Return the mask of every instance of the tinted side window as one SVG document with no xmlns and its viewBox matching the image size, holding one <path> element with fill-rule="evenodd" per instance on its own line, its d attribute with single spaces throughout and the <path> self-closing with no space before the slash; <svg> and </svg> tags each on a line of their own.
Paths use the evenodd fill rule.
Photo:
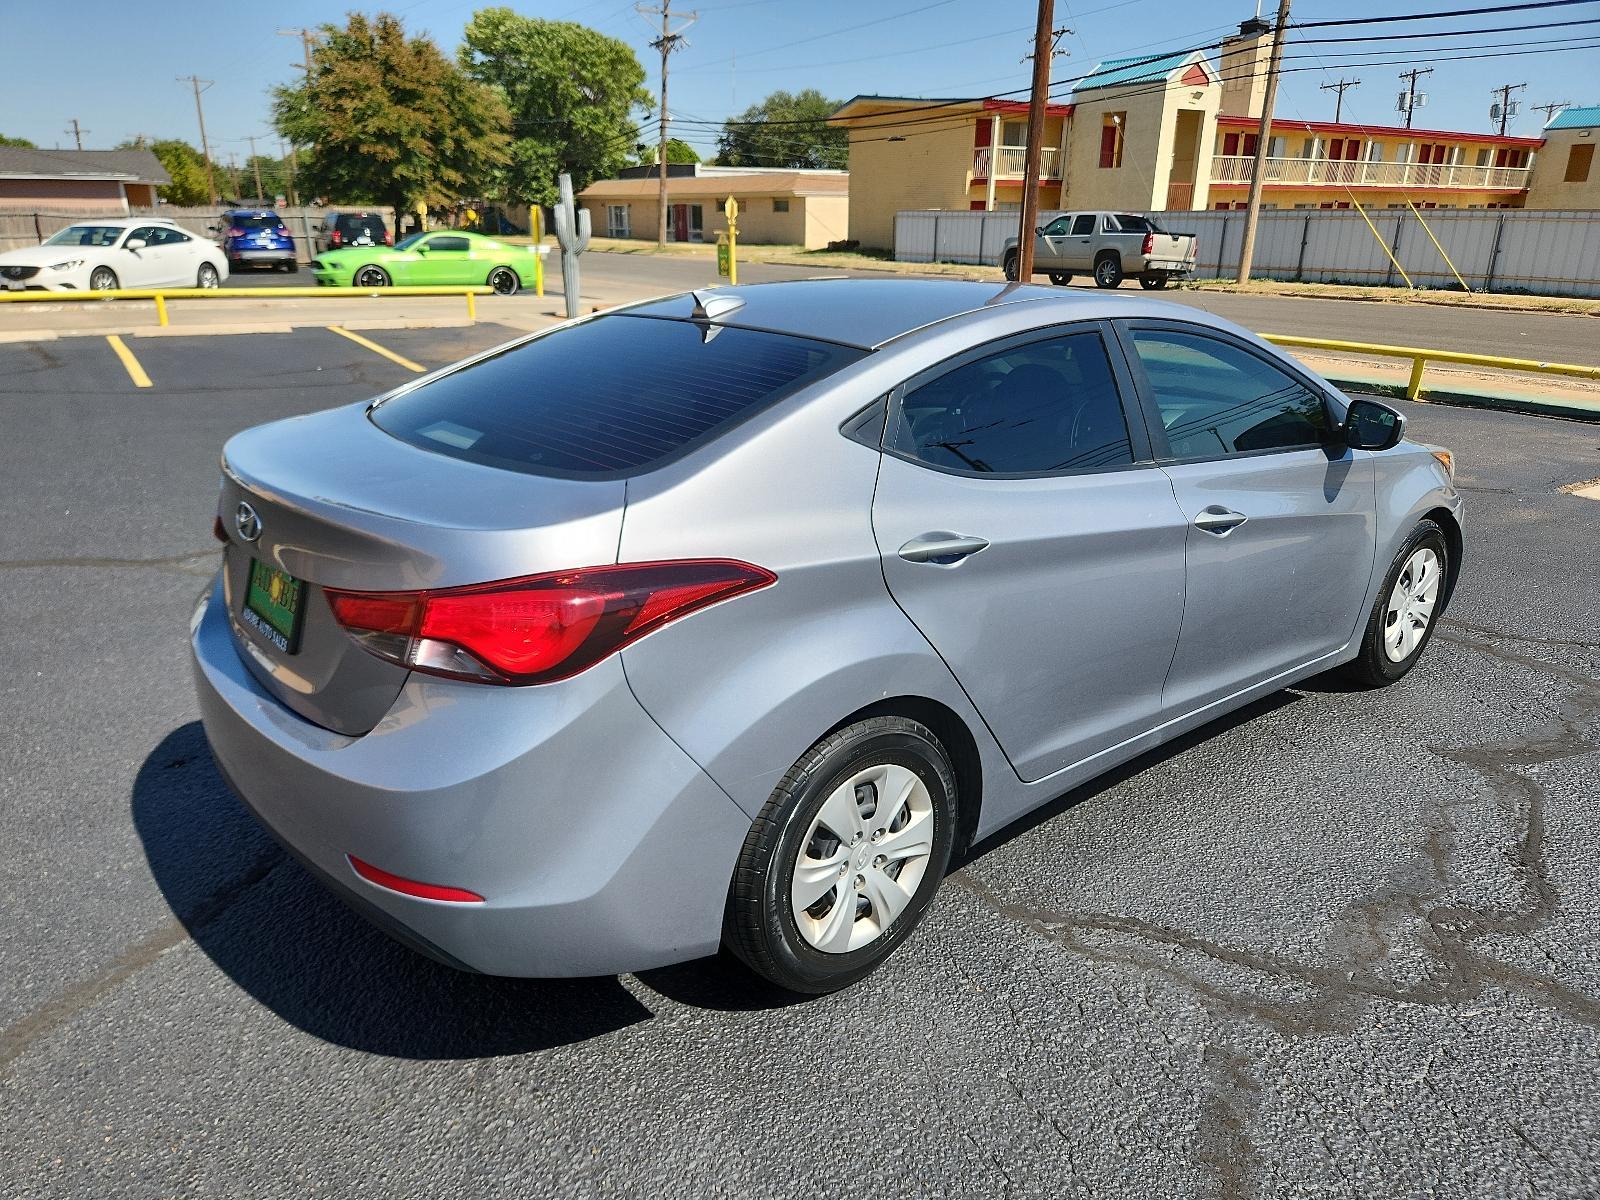
<svg viewBox="0 0 1600 1200">
<path fill-rule="evenodd" d="M 1324 442 L 1329 424 L 1324 400 L 1296 379 L 1248 351 L 1211 337 L 1168 330 L 1134 329 L 1132 335 L 1137 354 L 1153 390 L 1173 458 L 1196 458 L 1266 450 L 1316 447 Z"/>
<path fill-rule="evenodd" d="M 426 247 L 430 252 L 453 251 L 466 251 L 471 249 L 467 238 L 448 236 L 439 236 L 433 238 L 426 243 Z"/>
<path fill-rule="evenodd" d="M 1082 214 L 1075 217 L 1072 231 L 1073 235 L 1089 235 L 1094 233 L 1095 219 L 1094 214 Z"/>
<path fill-rule="evenodd" d="M 1098 333 L 1084 332 L 1034 342 L 962 365 L 904 394 L 889 447 L 904 456 L 944 469 L 973 473 L 1049 473 L 1126 465 L 1134 461 L 1111 363 Z"/>
<path fill-rule="evenodd" d="M 174 228 L 157 228 L 150 231 L 149 245 L 172 245 L 190 241 L 189 236 L 182 231 Z"/>
<path fill-rule="evenodd" d="M 1044 227 L 1043 236 L 1062 236 L 1067 234 L 1070 222 L 1070 218 L 1063 216 L 1057 218 Z"/>
</svg>

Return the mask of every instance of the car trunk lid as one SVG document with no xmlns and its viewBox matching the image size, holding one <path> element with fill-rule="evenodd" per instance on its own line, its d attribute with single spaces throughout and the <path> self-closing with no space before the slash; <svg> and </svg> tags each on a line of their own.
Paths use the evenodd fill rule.
<svg viewBox="0 0 1600 1200">
<path fill-rule="evenodd" d="M 385 434 L 370 422 L 363 404 L 278 422 L 239 434 L 226 445 L 219 511 L 229 542 L 225 557 L 225 592 L 236 642 L 249 669 L 274 696 L 303 717 L 343 734 L 365 734 L 392 706 L 410 672 L 366 652 L 338 626 L 323 588 L 375 591 L 439 588 L 616 561 L 625 489 L 622 481 L 561 479 L 513 473 L 426 452 Z M 252 565 L 256 561 L 303 584 L 277 595 L 269 571 L 256 574 L 256 603 L 251 602 Z M 292 611 L 299 615 L 274 627 L 270 614 Z"/>
</svg>

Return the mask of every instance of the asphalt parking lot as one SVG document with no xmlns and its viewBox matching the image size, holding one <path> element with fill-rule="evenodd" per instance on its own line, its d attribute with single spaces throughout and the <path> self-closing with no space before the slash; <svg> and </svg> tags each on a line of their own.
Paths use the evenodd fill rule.
<svg viewBox="0 0 1600 1200">
<path fill-rule="evenodd" d="M 1412 436 L 1455 448 L 1468 500 L 1468 559 L 1451 611 L 1417 670 L 1399 686 L 1367 694 L 1323 678 L 1281 693 L 1060 801 L 982 847 L 948 880 L 923 929 L 880 974 L 842 995 L 793 1004 L 718 959 L 626 977 L 552 983 L 466 977 L 403 950 L 327 896 L 253 824 L 217 778 L 196 718 L 185 645 L 188 614 L 218 560 L 210 534 L 220 445 L 236 429 L 373 395 L 430 368 L 514 335 L 487 322 L 462 329 L 368 331 L 365 345 L 320 328 L 280 334 L 124 339 L 149 384 L 142 387 L 105 337 L 0 346 L 0 814 L 0 1195 L 11 1197 L 414 1195 L 746 1196 L 1591 1197 L 1600 1192 L 1600 922 L 1600 503 L 1560 490 L 1600 475 L 1600 425 L 1409 404 Z"/>
</svg>

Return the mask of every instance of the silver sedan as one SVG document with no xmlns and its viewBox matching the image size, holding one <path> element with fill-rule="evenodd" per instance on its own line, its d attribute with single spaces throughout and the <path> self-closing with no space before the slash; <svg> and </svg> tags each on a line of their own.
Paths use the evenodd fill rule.
<svg viewBox="0 0 1600 1200">
<path fill-rule="evenodd" d="M 374 401 L 254 428 L 226 444 L 218 521 L 225 565 L 192 620 L 203 719 L 219 768 L 255 814 L 324 881 L 416 949 L 466 969 L 505 975 L 582 975 L 642 969 L 728 949 L 785 989 L 822 993 L 864 977 L 913 933 L 954 855 L 1077 784 L 1276 689 L 1338 667 L 1368 687 L 1399 681 L 1419 658 L 1454 586 L 1462 561 L 1461 508 L 1448 452 L 1404 442 L 1401 414 L 1369 399 L 1352 400 L 1248 332 L 1200 312 L 1138 297 L 959 282 L 837 279 L 675 295 L 564 325 L 427 376 Z"/>
</svg>

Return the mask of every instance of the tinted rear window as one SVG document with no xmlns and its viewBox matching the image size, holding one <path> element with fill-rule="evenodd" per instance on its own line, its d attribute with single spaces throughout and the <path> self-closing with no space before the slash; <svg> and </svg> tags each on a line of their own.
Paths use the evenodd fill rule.
<svg viewBox="0 0 1600 1200">
<path fill-rule="evenodd" d="M 343 232 L 353 232 L 363 230 L 380 236 L 385 231 L 385 224 L 381 217 L 366 215 L 341 215 L 336 220 L 335 226 Z"/>
<path fill-rule="evenodd" d="M 238 228 L 249 229 L 277 229 L 283 226 L 282 218 L 275 215 L 235 215 L 230 220 L 231 225 Z"/>
<path fill-rule="evenodd" d="M 567 328 L 495 355 L 386 402 L 372 412 L 374 422 L 391 435 L 420 448 L 473 462 L 535 474 L 588 477 L 611 477 L 641 472 L 711 439 L 777 399 L 862 357 L 863 351 L 797 337 L 721 326 L 705 341 L 705 325 L 618 314 Z"/>
</svg>

